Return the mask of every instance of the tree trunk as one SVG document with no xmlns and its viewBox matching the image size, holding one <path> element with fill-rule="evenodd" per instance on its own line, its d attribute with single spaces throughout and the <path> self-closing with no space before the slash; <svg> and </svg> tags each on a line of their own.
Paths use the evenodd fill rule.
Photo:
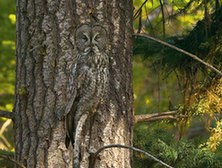
<svg viewBox="0 0 222 168">
<path fill-rule="evenodd" d="M 104 145 L 115 144 L 132 145 L 133 125 L 133 104 L 132 81 L 132 35 L 133 31 L 132 26 L 133 0 L 114 0 L 110 1 L 100 0 L 96 1 L 86 0 L 17 0 L 16 49 L 16 71 L 15 104 L 14 109 L 15 115 L 15 159 L 23 164 L 27 167 L 73 167 L 73 150 L 71 144 L 67 150 L 65 144 L 65 131 L 64 114 L 67 103 L 67 89 L 70 67 L 76 62 L 73 60 L 74 38 L 75 30 L 81 23 L 92 22 L 105 26 L 108 35 L 109 43 L 109 84 L 107 88 L 108 97 L 95 113 L 93 117 L 93 123 L 88 119 L 84 125 L 81 142 L 81 156 L 79 159 L 80 167 L 84 168 L 89 167 L 89 160 L 90 152 L 94 152 Z M 128 168 L 132 166 L 132 153 L 127 149 L 114 148 L 107 149 L 99 154 L 95 167 L 103 167 Z"/>
</svg>

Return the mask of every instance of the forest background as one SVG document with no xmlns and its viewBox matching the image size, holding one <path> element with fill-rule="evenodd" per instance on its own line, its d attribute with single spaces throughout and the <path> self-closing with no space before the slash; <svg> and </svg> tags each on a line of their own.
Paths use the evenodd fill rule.
<svg viewBox="0 0 222 168">
<path fill-rule="evenodd" d="M 197 167 L 199 168 L 222 167 L 222 119 L 221 114 L 222 110 L 222 79 L 220 75 L 201 63 L 184 54 L 162 45 L 145 37 L 141 37 L 134 35 L 134 44 L 133 78 L 134 94 L 134 104 L 135 114 L 155 114 L 155 116 L 146 122 L 139 122 L 135 124 L 134 133 L 134 146 L 148 152 L 172 166 L 176 168 L 188 168 Z M 222 69 L 222 0 L 134 0 L 134 30 L 135 34 L 144 33 L 167 42 L 184 50 L 196 55 L 219 70 Z M 9 111 L 13 111 L 15 73 L 15 22 L 16 0 L 0 0 L 0 110 Z M 11 119 L 0 118 L 0 154 L 7 155 L 13 157 L 14 145 L 14 140 L 13 125 Z M 162 167 L 159 164 L 151 160 L 142 154 L 134 153 L 134 167 L 139 168 L 154 167 Z M 0 158 L 0 167 L 13 167 L 11 163 Z M 169 112 L 165 115 L 161 116 L 156 113 Z"/>
</svg>

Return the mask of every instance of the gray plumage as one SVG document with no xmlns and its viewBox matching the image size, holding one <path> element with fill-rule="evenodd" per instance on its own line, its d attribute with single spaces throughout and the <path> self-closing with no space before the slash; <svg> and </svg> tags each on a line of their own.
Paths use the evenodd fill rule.
<svg viewBox="0 0 222 168">
<path fill-rule="evenodd" d="M 75 37 L 75 63 L 72 67 L 68 86 L 67 91 L 67 104 L 65 113 L 66 133 L 66 147 L 68 148 L 70 140 L 73 146 L 75 139 L 75 130 L 78 122 L 81 116 L 86 113 L 94 113 L 98 107 L 101 101 L 103 101 L 107 87 L 108 77 L 108 67 L 109 59 L 107 53 L 107 37 L 106 30 L 102 26 L 98 25 L 87 24 L 83 24 L 76 30 Z"/>
</svg>

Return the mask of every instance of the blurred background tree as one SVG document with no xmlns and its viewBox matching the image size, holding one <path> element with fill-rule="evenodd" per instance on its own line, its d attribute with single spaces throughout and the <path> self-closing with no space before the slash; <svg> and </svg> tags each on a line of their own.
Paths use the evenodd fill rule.
<svg viewBox="0 0 222 168">
<path fill-rule="evenodd" d="M 6 0 L 8 1 L 1 0 L 0 3 L 0 58 L 0 109 L 3 110 L 8 111 L 12 111 L 13 105 L 14 92 L 15 74 L 15 20 L 16 22 L 15 13 L 15 0 Z M 1 127 L 0 132 L 0 148 L 10 150 L 14 149 L 13 148 L 13 135 L 11 121 L 4 118 L 0 118 L 0 123 Z"/>
<path fill-rule="evenodd" d="M 221 118 L 222 100 L 222 78 L 217 74 L 200 63 L 185 55 L 174 50 L 142 37 L 135 37 L 134 42 L 134 60 L 133 64 L 134 72 L 134 99 L 135 115 L 148 114 L 167 111 L 178 110 L 178 113 L 188 116 L 187 118 L 172 120 L 168 119 L 135 124 L 134 133 L 134 146 L 149 152 L 172 166 L 180 168 L 189 167 L 195 167 L 202 168 L 212 167 L 216 168 L 222 167 L 222 122 Z M 221 71 L 222 63 L 222 0 L 134 0 L 134 27 L 135 33 L 145 33 L 174 45 L 196 55 L 205 61 L 211 64 Z M 0 0 L 0 106 L 0 110 L 12 111 L 13 105 L 15 74 L 15 12 L 16 0 Z M 4 151 L 14 151 L 12 121 L 4 118 L 0 118 L 0 148 L 5 150 L 0 152 L 10 156 L 14 153 Z M 160 165 L 141 154 L 134 153 L 134 168 L 161 167 Z M 6 161 L 0 160 L 0 167 L 13 167 Z"/>
<path fill-rule="evenodd" d="M 16 15 L 15 17 L 16 0 L 0 0 L 0 110 L 12 111 L 13 107 L 14 90 L 15 76 L 15 27 Z M 13 157 L 13 152 L 9 152 L 14 150 L 14 137 L 12 121 L 9 119 L 4 118 L 0 118 L 0 149 L 0 153 L 9 156 Z M 0 158 L 0 167 L 12 167 L 13 164 Z M 6 153 L 4 150 L 10 151 Z"/>
</svg>

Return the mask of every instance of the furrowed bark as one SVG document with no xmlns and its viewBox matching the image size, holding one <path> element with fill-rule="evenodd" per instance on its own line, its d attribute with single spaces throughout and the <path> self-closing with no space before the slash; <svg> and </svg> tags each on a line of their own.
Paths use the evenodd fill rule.
<svg viewBox="0 0 222 168">
<path fill-rule="evenodd" d="M 15 98 L 15 111 L 16 115 L 15 122 L 15 159 L 27 167 L 72 167 L 72 152 L 66 149 L 64 143 L 64 123 L 63 114 L 66 102 L 66 96 L 67 70 L 68 58 L 72 56 L 73 42 L 73 35 L 72 8 L 73 4 L 69 1 L 63 0 L 59 1 L 47 0 L 19 0 L 17 3 L 17 20 L 16 29 L 17 33 L 16 48 L 16 75 Z"/>
<path fill-rule="evenodd" d="M 131 0 L 117 0 L 109 1 L 101 0 L 97 1 L 85 0 L 29 0 L 17 0 L 16 47 L 16 71 L 15 104 L 14 108 L 15 114 L 15 159 L 27 167 L 73 167 L 73 151 L 71 147 L 67 150 L 64 143 L 65 139 L 64 112 L 66 105 L 66 89 L 68 81 L 69 71 L 69 66 L 75 63 L 73 59 L 74 37 L 74 33 L 77 26 L 82 23 L 89 22 L 95 22 L 105 27 L 107 31 L 109 40 L 110 76 L 108 91 L 108 97 L 92 118 L 93 122 L 88 120 L 84 126 L 81 138 L 81 150 L 80 167 L 88 167 L 90 151 L 95 151 L 105 145 L 114 144 L 124 144 L 132 147 L 133 120 L 132 71 L 132 35 L 133 5 Z M 132 157 L 132 152 L 126 149 L 119 149 L 114 148 L 103 151 L 99 155 L 95 167 L 118 167 L 127 168 L 131 167 Z"/>
</svg>

